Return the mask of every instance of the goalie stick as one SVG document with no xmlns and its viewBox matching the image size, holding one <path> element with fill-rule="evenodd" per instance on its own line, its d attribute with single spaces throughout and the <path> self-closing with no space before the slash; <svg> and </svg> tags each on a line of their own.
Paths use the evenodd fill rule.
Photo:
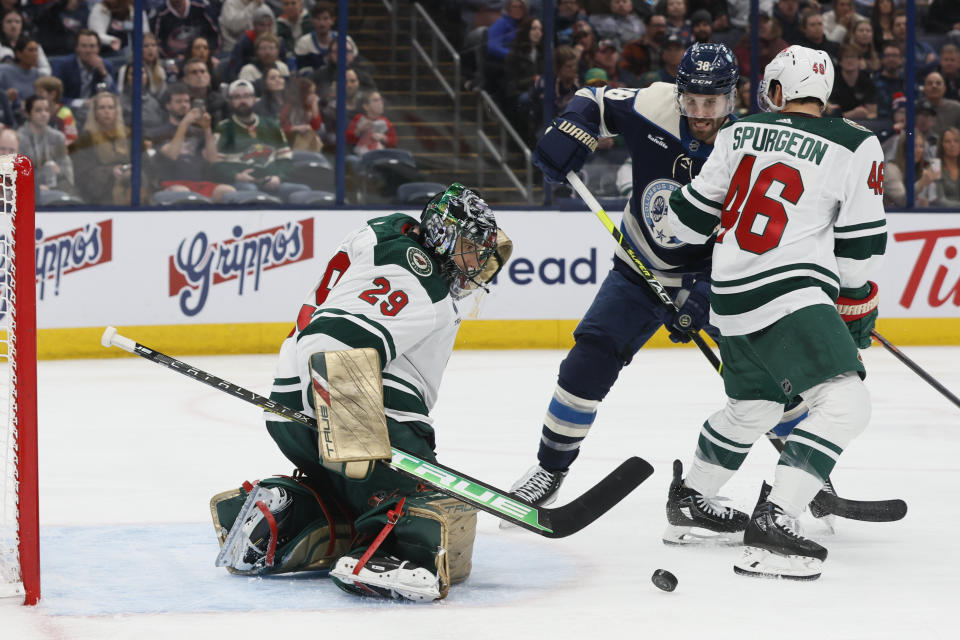
<svg viewBox="0 0 960 640">
<path fill-rule="evenodd" d="M 439 463 L 426 461 L 392 446 L 392 459 L 380 463 L 431 488 L 523 528 L 548 538 L 562 538 L 576 533 L 596 520 L 623 499 L 653 473 L 653 467 L 640 457 L 632 457 L 622 463 L 598 483 L 572 502 L 557 508 L 538 507 L 485 483 Z M 100 343 L 107 348 L 115 346 L 180 373 L 277 415 L 287 418 L 295 424 L 317 432 L 317 422 L 313 417 L 294 410 L 279 403 L 138 343 L 119 334 L 115 327 L 106 327 Z"/>
<path fill-rule="evenodd" d="M 864 501 L 845 499 L 837 496 L 831 480 L 827 478 L 824 484 L 830 491 L 820 491 L 811 504 L 812 509 L 817 509 L 822 515 L 829 513 L 849 519 L 876 522 L 890 521 L 902 519 L 906 512 L 906 504 L 903 500 Z M 679 310 L 675 302 L 665 288 L 649 270 L 627 241 L 597 200 L 576 174 L 572 171 L 565 175 L 569 183 L 606 228 L 611 235 L 632 260 L 646 283 L 663 304 L 675 311 Z M 722 373 L 722 362 L 697 332 L 690 334 L 692 340 L 718 373 Z M 768 438 L 778 451 L 782 450 L 782 441 L 772 432 L 768 432 Z"/>
</svg>

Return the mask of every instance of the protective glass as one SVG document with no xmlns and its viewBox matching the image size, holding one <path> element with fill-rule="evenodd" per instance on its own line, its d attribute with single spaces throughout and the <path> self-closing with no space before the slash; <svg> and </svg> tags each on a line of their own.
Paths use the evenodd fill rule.
<svg viewBox="0 0 960 640">
<path fill-rule="evenodd" d="M 735 104 L 735 88 L 727 94 L 709 95 L 702 94 L 682 93 L 677 96 L 680 109 L 682 115 L 693 118 L 705 118 L 714 119 L 723 118 L 733 112 Z"/>
</svg>

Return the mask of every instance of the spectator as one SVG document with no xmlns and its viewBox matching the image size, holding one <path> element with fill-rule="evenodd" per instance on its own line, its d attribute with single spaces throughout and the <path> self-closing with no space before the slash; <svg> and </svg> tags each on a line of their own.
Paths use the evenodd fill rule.
<svg viewBox="0 0 960 640">
<path fill-rule="evenodd" d="M 159 99 L 149 91 L 143 91 L 141 95 L 141 125 L 145 130 L 155 128 L 163 122 L 166 116 Z M 122 81 L 123 88 L 120 92 L 123 122 L 128 128 L 132 127 L 133 121 L 132 101 L 133 95 L 133 78 L 134 68 L 132 64 L 125 66 Z M 146 68 L 142 72 L 142 81 L 144 87 L 147 83 Z"/>
<path fill-rule="evenodd" d="M 34 94 L 34 83 L 40 76 L 37 68 L 39 45 L 35 39 L 22 36 L 14 46 L 15 62 L 0 65 L 0 87 L 6 87 L 6 94 L 12 106 L 16 109 L 20 100 L 24 100 Z"/>
<path fill-rule="evenodd" d="M 337 69 L 339 53 L 338 43 L 335 39 L 331 44 L 326 56 L 327 64 L 311 76 L 319 87 L 325 92 L 335 82 L 337 75 Z M 352 39 L 347 37 L 347 69 L 353 69 L 358 77 L 361 88 L 368 90 L 376 89 L 376 85 L 371 75 L 357 64 L 356 50 Z"/>
<path fill-rule="evenodd" d="M 19 153 L 19 139 L 16 130 L 12 128 L 3 128 L 0 132 L 0 155 L 15 155 Z"/>
<path fill-rule="evenodd" d="M 852 46 L 857 50 L 860 58 L 860 68 L 870 73 L 874 73 L 880 69 L 880 60 L 873 43 L 873 31 L 872 27 L 868 21 L 860 21 L 854 27 L 852 31 L 848 33 L 845 39 L 845 44 Z"/>
<path fill-rule="evenodd" d="M 207 64 L 203 60 L 192 58 L 183 63 L 182 80 L 189 90 L 192 100 L 202 99 L 205 104 L 205 109 L 215 123 L 228 118 L 227 103 L 220 90 L 212 85 L 211 78 Z"/>
<path fill-rule="evenodd" d="M 789 44 L 781 38 L 781 29 L 779 23 L 771 18 L 766 14 L 760 13 L 758 20 L 758 48 L 759 70 L 761 74 L 772 59 Z M 734 50 L 737 60 L 740 74 L 744 76 L 750 76 L 750 50 L 751 44 L 749 34 L 746 34 Z"/>
<path fill-rule="evenodd" d="M 903 60 L 898 46 L 892 42 L 887 42 L 883 48 L 881 60 L 881 70 L 872 76 L 876 92 L 879 118 L 892 118 L 894 95 L 898 93 L 904 94 L 905 90 Z"/>
<path fill-rule="evenodd" d="M 101 53 L 106 56 L 119 55 L 127 55 L 132 41 L 133 22 L 134 14 L 133 0 L 101 0 L 90 8 L 87 26 L 98 34 L 102 49 Z M 150 31 L 145 11 L 142 17 L 144 35 Z"/>
<path fill-rule="evenodd" d="M 303 7 L 303 0 L 282 0 L 282 7 L 283 11 L 277 19 L 276 27 L 278 36 L 283 43 L 286 51 L 291 53 L 295 51 L 296 42 L 302 37 L 309 34 L 313 28 L 310 15 Z"/>
<path fill-rule="evenodd" d="M 520 99 L 525 93 L 528 97 L 537 76 L 543 71 L 543 27 L 538 19 L 527 18 L 519 25 L 517 35 L 512 45 L 510 54 L 506 57 L 505 72 L 505 99 L 508 113 L 521 111 Z M 522 115 L 517 120 L 524 120 L 526 115 Z M 520 124 L 516 120 L 514 124 Z"/>
<path fill-rule="evenodd" d="M 556 44 L 573 45 L 573 35 L 574 27 L 577 22 L 588 20 L 587 14 L 583 11 L 579 0 L 558 0 L 556 5 L 555 22 Z"/>
<path fill-rule="evenodd" d="M 873 119 L 877 117 L 877 108 L 875 88 L 868 73 L 860 68 L 860 58 L 858 50 L 850 45 L 841 46 L 840 62 L 840 73 L 835 74 L 833 90 L 831 94 L 829 107 L 839 115 L 851 119 Z"/>
<path fill-rule="evenodd" d="M 823 16 L 818 10 L 812 7 L 808 7 L 801 12 L 800 17 L 800 26 L 802 37 L 798 44 L 812 49 L 826 51 L 836 65 L 839 58 L 839 45 L 825 37 L 823 23 Z"/>
<path fill-rule="evenodd" d="M 690 42 L 692 38 L 692 27 L 690 21 L 686 19 L 687 11 L 687 4 L 686 0 L 659 0 L 654 11 L 664 14 L 667 20 L 667 35 L 677 35 L 681 40 L 685 44 Z"/>
<path fill-rule="evenodd" d="M 14 47 L 21 37 L 25 36 L 23 15 L 16 9 L 6 9 L 0 17 L 0 62 L 14 61 L 15 56 Z M 50 63 L 39 41 L 35 39 L 38 48 L 36 68 L 40 76 L 50 75 L 52 71 Z"/>
<path fill-rule="evenodd" d="M 224 0 L 219 18 L 219 22 L 222 40 L 222 52 L 229 52 L 233 50 L 241 36 L 253 27 L 253 15 L 256 10 L 262 7 L 269 9 L 262 0 Z M 270 11 L 271 18 L 274 12 Z"/>
<path fill-rule="evenodd" d="M 752 112 L 751 105 L 751 97 L 750 82 L 749 78 L 742 77 L 738 83 L 735 108 L 735 113 L 738 118 L 744 117 Z"/>
<path fill-rule="evenodd" d="M 323 147 L 322 138 L 324 131 L 324 126 L 319 107 L 319 97 L 316 91 L 316 87 L 312 80 L 303 77 L 299 77 L 291 80 L 287 88 L 286 100 L 280 118 L 281 125 L 293 150 L 321 152 Z"/>
<path fill-rule="evenodd" d="M 919 38 L 914 38 L 914 46 L 915 66 L 917 77 L 920 78 L 929 71 L 935 68 L 938 62 L 937 55 L 932 46 Z M 894 40 L 900 48 L 903 55 L 907 55 L 906 43 L 907 37 L 907 19 L 906 12 L 902 9 L 897 9 L 894 13 L 894 21 L 893 26 Z"/>
<path fill-rule="evenodd" d="M 960 128 L 950 127 L 943 132 L 937 147 L 937 156 L 941 162 L 941 176 L 936 182 L 936 206 L 956 208 L 960 207 Z"/>
<path fill-rule="evenodd" d="M 215 133 L 218 155 L 218 159 L 213 168 L 217 182 L 232 183 L 240 190 L 262 189 L 268 191 L 277 191 L 292 169 L 292 152 L 278 123 L 268 118 L 262 118 L 253 111 L 255 97 L 254 86 L 248 81 L 239 79 L 230 84 L 228 97 L 233 115 L 216 126 Z M 255 147 L 257 153 L 250 153 Z"/>
<path fill-rule="evenodd" d="M 945 93 L 945 98 L 956 100 L 960 100 L 960 48 L 953 44 L 948 43 L 941 48 L 940 57 L 939 71 L 944 80 L 946 88 Z"/>
<path fill-rule="evenodd" d="M 823 13 L 825 36 L 830 40 L 837 43 L 842 43 L 847 35 L 848 32 L 852 32 L 854 24 L 866 19 L 858 15 L 854 10 L 853 0 L 834 0 L 834 10 Z"/>
<path fill-rule="evenodd" d="M 148 136 L 156 153 L 151 164 L 151 174 L 164 190 L 191 191 L 209 198 L 215 202 L 220 202 L 225 194 L 234 192 L 235 188 L 226 184 L 219 184 L 211 179 L 211 167 L 218 159 L 216 142 L 213 135 L 211 114 L 207 113 L 201 100 L 192 100 L 189 88 L 183 83 L 174 83 L 165 91 L 164 104 L 167 115 L 165 122 L 148 132 Z"/>
<path fill-rule="evenodd" d="M 723 43 L 727 44 L 731 49 L 737 45 L 747 33 L 749 28 L 750 8 L 753 0 L 727 0 L 727 8 L 730 27 L 728 33 L 724 34 Z M 768 16 L 772 14 L 774 0 L 759 0 L 758 10 L 760 14 Z"/>
<path fill-rule="evenodd" d="M 928 207 L 936 197 L 936 182 L 941 176 L 941 171 L 932 166 L 929 160 L 931 147 L 925 137 L 919 131 L 913 136 L 915 165 L 914 172 L 916 179 L 914 186 L 915 205 L 919 207 Z M 884 179 L 884 204 L 889 207 L 906 207 L 906 197 L 905 180 L 907 163 L 906 158 L 906 144 L 907 136 L 902 132 L 897 138 L 895 162 L 885 164 Z"/>
<path fill-rule="evenodd" d="M 127 129 L 123 123 L 118 97 L 113 93 L 102 92 L 95 95 L 91 101 L 90 115 L 86 120 L 81 135 L 71 148 L 71 155 L 75 171 L 76 184 L 82 198 L 89 204 L 122 205 L 130 203 L 131 186 L 130 143 Z"/>
<path fill-rule="evenodd" d="M 779 22 L 782 30 L 782 36 L 787 43 L 792 44 L 798 44 L 803 36 L 801 30 L 799 10 L 799 0 L 778 0 L 773 12 L 773 18 Z"/>
<path fill-rule="evenodd" d="M 64 134 L 66 144 L 69 148 L 78 137 L 77 123 L 72 111 L 68 106 L 61 104 L 63 88 L 62 82 L 54 76 L 40 77 L 34 83 L 35 96 L 47 99 L 51 114 L 51 125 L 60 132 Z"/>
<path fill-rule="evenodd" d="M 163 61 L 159 56 L 159 46 L 156 38 L 152 33 L 146 32 L 143 34 L 142 63 L 146 73 L 143 89 L 155 96 L 161 96 L 167 87 L 167 72 Z M 126 88 L 123 83 L 127 75 L 128 63 L 121 67 L 117 75 L 118 81 L 118 88 L 122 93 Z"/>
<path fill-rule="evenodd" d="M 63 98 L 65 103 L 75 110 L 82 108 L 86 99 L 93 97 L 101 88 L 106 91 L 116 91 L 115 84 L 99 54 L 100 49 L 99 36 L 89 29 L 82 29 L 78 32 L 76 50 L 74 54 L 57 60 L 52 73 L 63 82 Z"/>
<path fill-rule="evenodd" d="M 51 0 L 40 5 L 34 5 L 36 13 L 33 20 L 41 46 L 51 56 L 62 56 L 69 55 L 76 49 L 76 40 L 79 30 L 86 27 L 88 21 L 89 9 L 85 0 Z"/>
<path fill-rule="evenodd" d="M 582 76 L 588 69 L 593 67 L 597 50 L 598 41 L 595 32 L 588 22 L 580 22 L 575 25 L 574 32 L 574 43 L 572 47 L 578 58 L 578 74 Z"/>
<path fill-rule="evenodd" d="M 597 35 L 599 40 L 612 40 L 618 50 L 627 42 L 642 38 L 645 32 L 645 27 L 643 21 L 633 10 L 633 0 L 609 0 L 609 14 L 600 14 L 590 16 L 589 20 Z"/>
<path fill-rule="evenodd" d="M 960 4 L 953 0 L 932 0 L 927 12 L 925 24 L 927 30 L 933 33 L 946 33 L 952 31 L 960 30 Z"/>
<path fill-rule="evenodd" d="M 298 73 L 317 71 L 326 64 L 326 57 L 337 36 L 337 32 L 331 29 L 336 19 L 333 3 L 320 1 L 316 3 L 310 11 L 312 32 L 301 36 L 297 41 L 294 48 Z"/>
<path fill-rule="evenodd" d="M 74 183 L 73 166 L 67 152 L 65 137 L 61 132 L 49 126 L 51 111 L 49 101 L 34 94 L 25 100 L 26 123 L 18 129 L 20 152 L 31 159 L 35 172 L 36 191 L 56 189 L 62 191 L 72 191 Z"/>
<path fill-rule="evenodd" d="M 653 13 L 645 19 L 646 30 L 643 39 L 627 43 L 624 47 L 622 53 L 622 63 L 630 72 L 639 77 L 648 72 L 658 70 L 661 64 L 662 50 L 666 40 L 667 24 L 665 16 Z"/>
<path fill-rule="evenodd" d="M 501 62 L 505 60 L 515 36 L 518 25 L 527 15 L 527 0 L 506 0 L 502 16 L 489 27 L 487 33 L 487 58 L 495 62 Z"/>
<path fill-rule="evenodd" d="M 883 43 L 894 39 L 893 28 L 893 21 L 895 5 L 893 0 L 877 0 L 874 5 L 871 14 L 870 22 L 874 32 L 874 45 L 877 50 L 881 50 Z"/>
<path fill-rule="evenodd" d="M 688 0 L 687 4 L 687 8 L 691 15 L 696 12 L 702 10 L 706 10 L 710 14 L 712 32 L 727 32 L 730 28 L 728 0 Z"/>
<path fill-rule="evenodd" d="M 713 21 L 710 14 L 707 10 L 702 9 L 695 12 L 691 17 L 691 25 L 693 38 L 696 43 L 707 43 L 712 42 L 712 25 Z"/>
<path fill-rule="evenodd" d="M 595 61 L 597 66 L 605 72 L 607 85 L 613 88 L 628 87 L 639 87 L 639 79 L 627 69 L 621 68 L 620 63 L 621 56 L 613 40 L 604 40 L 599 43 Z"/>
<path fill-rule="evenodd" d="M 168 58 L 176 58 L 181 56 L 185 53 L 188 42 L 197 36 L 203 35 L 212 44 L 215 51 L 220 48 L 220 36 L 217 27 L 202 5 L 193 3 L 189 0 L 167 0 L 165 8 L 155 16 L 152 26 L 152 31 L 156 35 L 164 56 Z"/>
<path fill-rule="evenodd" d="M 261 35 L 268 34 L 276 35 L 276 22 L 269 6 L 263 5 L 254 10 L 253 27 L 239 36 L 236 44 L 231 51 L 225 75 L 228 78 L 236 78 L 244 66 L 255 62 L 255 43 Z"/>
<path fill-rule="evenodd" d="M 204 36 L 197 36 L 188 43 L 183 60 L 194 59 L 198 59 L 205 62 L 211 80 L 211 84 L 216 87 L 220 85 L 220 76 L 218 70 L 220 61 L 217 57 L 213 55 L 209 41 Z"/>
<path fill-rule="evenodd" d="M 255 49 L 255 58 L 253 62 L 244 66 L 241 70 L 238 77 L 253 83 L 259 80 L 265 72 L 271 69 L 277 69 L 283 77 L 291 75 L 289 69 L 285 63 L 279 60 L 280 46 L 280 40 L 273 33 L 264 33 L 257 38 Z"/>
<path fill-rule="evenodd" d="M 555 48 L 554 57 L 555 88 L 554 93 L 554 114 L 561 114 L 566 106 L 580 87 L 577 52 L 571 47 L 561 45 Z M 532 113 L 537 115 L 542 114 L 545 92 L 545 81 L 542 75 L 536 79 L 531 97 Z"/>
<path fill-rule="evenodd" d="M 923 87 L 923 95 L 931 104 L 936 111 L 936 117 L 933 132 L 939 136 L 945 130 L 950 127 L 960 127 L 960 102 L 945 98 L 945 83 L 943 77 L 935 71 L 928 74 L 924 80 Z"/>
<path fill-rule="evenodd" d="M 377 91 L 364 93 L 361 101 L 362 113 L 357 114 L 346 130 L 346 140 L 348 144 L 354 145 L 353 152 L 357 155 L 361 155 L 369 151 L 396 147 L 398 139 L 393 125 L 384 115 L 384 103 L 381 94 Z"/>
<path fill-rule="evenodd" d="M 283 109 L 285 105 L 285 94 L 287 82 L 287 77 L 283 76 L 277 68 L 268 70 L 261 80 L 255 84 L 255 89 L 259 83 L 259 98 L 254 107 L 254 111 L 259 115 L 279 121 Z"/>
<path fill-rule="evenodd" d="M 649 71 L 640 78 L 639 83 L 641 87 L 646 87 L 655 82 L 662 82 L 675 83 L 679 66 L 686 48 L 686 44 L 675 34 L 668 36 L 664 44 L 662 51 L 660 67 L 656 70 Z"/>
</svg>

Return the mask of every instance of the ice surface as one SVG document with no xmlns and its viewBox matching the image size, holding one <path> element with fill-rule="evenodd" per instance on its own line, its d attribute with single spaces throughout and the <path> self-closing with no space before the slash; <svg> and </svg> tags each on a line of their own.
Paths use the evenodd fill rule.
<svg viewBox="0 0 960 640">
<path fill-rule="evenodd" d="M 738 551 L 732 548 L 680 549 L 662 545 L 663 509 L 673 458 L 690 460 L 700 424 L 724 400 L 720 380 L 695 349 L 646 350 L 639 354 L 600 409 L 599 418 L 561 492 L 561 502 L 583 492 L 628 455 L 640 455 L 653 464 L 657 473 L 605 517 L 569 539 L 549 540 L 518 529 L 501 531 L 493 517 L 481 515 L 472 577 L 442 602 L 422 605 L 363 600 L 339 592 L 323 574 L 260 579 L 232 576 L 213 566 L 217 548 L 208 508 L 209 497 L 241 482 L 291 470 L 262 428 L 258 409 L 142 359 L 42 362 L 40 366 L 40 473 L 43 599 L 37 608 L 20 607 L 13 599 L 0 602 L 0 639 L 201 638 L 379 638 L 671 638 L 956 638 L 960 633 L 954 610 L 960 594 L 957 491 L 960 486 L 960 411 L 878 346 L 864 353 L 875 403 L 871 426 L 843 455 L 833 478 L 843 497 L 867 499 L 902 497 L 910 506 L 902 522 L 877 524 L 838 520 L 838 534 L 826 537 L 818 523 L 805 518 L 809 534 L 831 550 L 822 579 L 808 584 L 742 578 L 731 571 Z M 454 352 L 436 410 L 440 459 L 450 466 L 506 488 L 534 461 L 541 423 L 563 352 L 462 352 Z M 184 357 L 205 370 L 263 393 L 273 370 L 273 356 Z M 761 440 L 723 492 L 740 508 L 751 509 L 763 478 L 771 479 L 776 452 Z M 910 348 L 905 351 L 953 391 L 960 391 L 960 348 Z M 660 592 L 649 581 L 655 568 L 666 568 L 680 579 L 675 593 Z"/>
</svg>

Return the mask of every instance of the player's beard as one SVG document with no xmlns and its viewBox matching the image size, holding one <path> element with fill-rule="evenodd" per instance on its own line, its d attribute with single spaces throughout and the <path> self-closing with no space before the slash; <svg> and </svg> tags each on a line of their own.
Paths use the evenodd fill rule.
<svg viewBox="0 0 960 640">
<path fill-rule="evenodd" d="M 714 141 L 717 133 L 726 120 L 726 117 L 720 118 L 697 118 L 687 117 L 688 126 L 694 138 L 701 142 L 712 144 Z"/>
</svg>

